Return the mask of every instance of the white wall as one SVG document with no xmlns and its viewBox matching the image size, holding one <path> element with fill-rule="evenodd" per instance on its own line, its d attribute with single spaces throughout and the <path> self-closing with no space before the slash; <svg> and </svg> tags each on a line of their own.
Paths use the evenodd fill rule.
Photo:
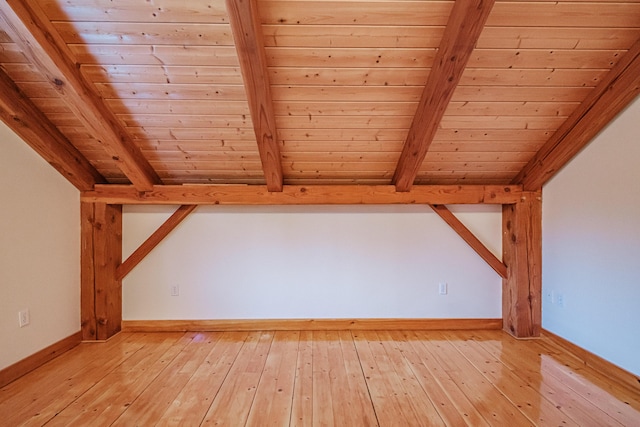
<svg viewBox="0 0 640 427">
<path fill-rule="evenodd" d="M 640 374 L 640 124 L 640 99 L 638 99 L 566 167 L 543 188 L 543 327 L 636 374 Z"/>
<path fill-rule="evenodd" d="M 501 318 L 501 281 L 498 275 L 427 206 L 359 206 L 247 207 L 201 206 L 193 213 L 123 281 L 123 317 L 128 320 L 143 319 L 345 318 Z M 172 207 L 129 207 L 124 208 L 123 252 L 126 257 L 174 211 Z M 454 212 L 497 254 L 501 253 L 501 208 L 494 206 L 459 206 Z M 438 296 L 438 282 L 449 283 L 449 295 Z M 170 287 L 176 283 L 180 288 L 180 297 L 170 297 Z"/>
<path fill-rule="evenodd" d="M 0 343 L 0 370 L 80 330 L 80 249 L 79 192 L 0 121 Z M 18 311 L 29 308 L 31 323 L 27 327 L 19 328 Z"/>
</svg>

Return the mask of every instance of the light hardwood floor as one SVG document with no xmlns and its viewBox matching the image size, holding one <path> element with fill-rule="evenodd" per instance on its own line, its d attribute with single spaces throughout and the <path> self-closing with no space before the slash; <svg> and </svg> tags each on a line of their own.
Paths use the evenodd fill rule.
<svg viewBox="0 0 640 427">
<path fill-rule="evenodd" d="M 517 341 L 501 331 L 440 332 L 436 331 L 283 331 L 267 332 L 121 333 L 106 343 L 85 343 L 0 390 L 0 425 L 100 426 L 201 425 L 240 426 L 442 426 L 503 426 L 549 425 L 560 426 L 640 426 L 640 393 L 619 386 L 579 362 L 548 339 Z"/>
</svg>

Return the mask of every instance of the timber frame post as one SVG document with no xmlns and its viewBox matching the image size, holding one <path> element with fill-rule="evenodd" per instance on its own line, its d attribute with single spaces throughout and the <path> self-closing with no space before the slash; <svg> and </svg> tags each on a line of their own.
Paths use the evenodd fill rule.
<svg viewBox="0 0 640 427">
<path fill-rule="evenodd" d="M 542 259 L 542 191 L 532 191 L 523 193 L 520 202 L 513 204 L 504 204 L 502 211 L 503 250 L 503 260 L 507 267 L 507 277 L 503 279 L 502 298 L 503 327 L 505 331 L 517 338 L 532 338 L 540 336 L 541 328 Z"/>
<path fill-rule="evenodd" d="M 81 326 L 83 340 L 106 340 L 120 331 L 122 322 L 122 291 L 121 280 L 117 279 L 116 271 L 121 262 L 122 256 L 122 205 L 112 205 L 99 202 L 94 203 L 86 202 L 81 202 Z"/>
</svg>

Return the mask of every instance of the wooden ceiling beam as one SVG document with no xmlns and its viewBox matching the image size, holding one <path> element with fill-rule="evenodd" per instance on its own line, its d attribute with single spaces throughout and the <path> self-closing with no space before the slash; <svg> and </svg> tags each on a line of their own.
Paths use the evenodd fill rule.
<svg viewBox="0 0 640 427">
<path fill-rule="evenodd" d="M 277 132 L 275 116 L 271 93 L 263 38 L 256 0 L 226 0 L 227 8 L 242 73 L 263 170 L 267 186 L 269 191 L 278 192 L 283 190 L 283 175 L 279 145 L 277 141 Z"/>
<path fill-rule="evenodd" d="M 411 187 L 429 149 L 445 111 L 458 84 L 491 10 L 495 0 L 469 0 L 455 2 L 446 27 L 425 87 L 423 92 L 394 174 L 393 182 L 399 191 L 408 191 Z"/>
<path fill-rule="evenodd" d="M 0 69 L 0 119 L 41 156 L 78 189 L 82 191 L 91 190 L 96 183 L 106 183 L 105 179 L 32 102 L 20 90 L 5 72 Z"/>
<path fill-rule="evenodd" d="M 619 113 L 640 94 L 640 40 L 638 40 L 618 62 L 571 115 L 567 119 L 514 179 L 513 184 L 522 184 L 526 190 L 533 191 L 539 190 L 548 181 L 584 147 Z"/>
<path fill-rule="evenodd" d="M 507 266 L 491 252 L 445 205 L 430 205 L 434 212 L 440 216 L 466 243 L 499 275 L 503 278 L 507 278 Z"/>
<path fill-rule="evenodd" d="M 172 204 L 235 205 L 318 205 L 325 204 L 340 205 L 363 204 L 511 204 L 520 201 L 521 186 L 479 185 L 417 185 L 407 192 L 398 192 L 393 185 L 319 185 L 303 186 L 285 185 L 282 192 L 271 192 L 266 186 L 254 185 L 167 185 L 157 186 L 150 192 L 142 193 L 129 185 L 96 185 L 94 190 L 81 193 L 81 200 L 87 202 L 99 202 L 111 204 L 153 204 L 168 205 Z"/>
<path fill-rule="evenodd" d="M 45 75 L 53 88 L 61 94 L 67 105 L 113 159 L 121 170 L 139 191 L 150 190 L 154 184 L 161 183 L 160 179 L 113 113 L 106 106 L 103 101 L 81 74 L 79 66 L 74 60 L 66 45 L 59 37 L 56 31 L 34 1 L 0 1 L 0 23 L 3 29 L 18 46 L 30 62 L 36 66 L 41 73 Z"/>
</svg>

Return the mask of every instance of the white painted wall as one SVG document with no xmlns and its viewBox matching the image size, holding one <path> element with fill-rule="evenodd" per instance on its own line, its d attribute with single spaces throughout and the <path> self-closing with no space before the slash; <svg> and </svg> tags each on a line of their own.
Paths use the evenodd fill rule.
<svg viewBox="0 0 640 427">
<path fill-rule="evenodd" d="M 596 354 L 636 374 L 640 374 L 640 124 L 640 99 L 638 99 L 566 167 L 543 188 L 543 327 Z"/>
<path fill-rule="evenodd" d="M 498 275 L 427 206 L 361 206 L 247 207 L 201 206 L 193 213 L 123 281 L 123 317 L 128 320 L 147 319 L 350 318 L 501 318 L 501 281 Z M 173 207 L 129 207 L 124 208 L 123 229 L 123 251 L 125 258 L 174 211 Z M 501 254 L 501 215 L 499 206 L 460 206 L 454 211 L 494 253 Z M 449 295 L 438 296 L 438 282 L 449 283 Z M 176 283 L 180 288 L 180 297 L 170 297 L 170 287 Z"/>
<path fill-rule="evenodd" d="M 0 370 L 80 330 L 80 245 L 79 192 L 0 121 L 0 343 Z M 30 310 L 31 323 L 28 327 L 18 328 L 18 312 L 26 308 Z"/>
</svg>

